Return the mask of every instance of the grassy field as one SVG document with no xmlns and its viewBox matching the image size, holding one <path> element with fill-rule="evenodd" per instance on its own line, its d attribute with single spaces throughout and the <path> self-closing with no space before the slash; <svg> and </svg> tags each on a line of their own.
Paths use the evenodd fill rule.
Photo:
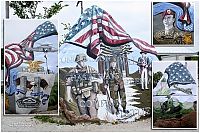
<svg viewBox="0 0 200 133">
<path fill-rule="evenodd" d="M 176 118 L 180 118 L 184 115 L 189 113 L 193 111 L 193 109 L 189 108 L 191 109 L 182 109 L 178 112 L 172 113 L 162 113 L 161 109 L 159 108 L 154 108 L 153 111 L 153 121 L 155 124 L 156 120 L 161 119 L 165 119 Z"/>
</svg>

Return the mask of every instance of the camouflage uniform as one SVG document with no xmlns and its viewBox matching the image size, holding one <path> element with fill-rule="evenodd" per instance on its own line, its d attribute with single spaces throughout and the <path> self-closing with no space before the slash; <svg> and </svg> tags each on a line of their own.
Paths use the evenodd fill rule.
<svg viewBox="0 0 200 133">
<path fill-rule="evenodd" d="M 118 94 L 119 92 L 121 103 L 121 105 L 123 109 L 124 112 L 126 108 L 126 97 L 124 84 L 123 79 L 122 73 L 120 71 L 117 67 L 113 68 L 114 67 L 110 67 L 108 71 L 106 72 L 106 76 L 105 78 L 107 79 L 110 91 L 111 98 L 113 99 L 114 106 L 118 112 L 119 102 L 119 98 Z M 111 61 L 115 61 L 115 59 L 111 58 Z"/>
<path fill-rule="evenodd" d="M 184 39 L 183 41 L 184 37 L 184 33 L 183 32 L 179 32 L 175 30 L 170 34 L 169 35 L 165 35 L 165 31 L 159 31 L 155 33 L 154 38 L 154 44 L 184 44 Z"/>
<path fill-rule="evenodd" d="M 92 118 L 93 118 L 97 117 L 98 105 L 97 95 L 98 91 L 98 83 L 96 82 L 91 82 L 91 73 L 96 73 L 97 75 L 97 71 L 93 68 L 89 66 L 87 66 L 81 67 L 77 65 L 75 68 L 70 71 L 69 72 L 70 75 L 73 75 L 70 80 L 71 80 L 71 84 L 67 84 L 71 86 L 71 92 L 73 96 L 74 96 L 78 105 L 79 110 L 81 115 L 87 114 L 88 115 Z M 84 55 L 77 55 L 76 62 L 80 61 L 82 57 L 87 57 Z M 85 62 L 86 60 L 86 58 L 82 60 Z"/>
<path fill-rule="evenodd" d="M 162 13 L 162 20 L 165 27 L 165 29 L 169 29 L 168 28 L 171 30 L 170 33 L 167 34 L 166 35 L 164 30 L 156 32 L 154 35 L 154 42 L 152 43 L 157 44 L 191 44 L 192 42 L 192 35 L 193 34 L 179 31 L 176 30 L 174 26 L 176 14 L 172 9 L 168 9 L 166 10 Z M 173 26 L 173 28 L 169 28 L 171 26 Z"/>
</svg>

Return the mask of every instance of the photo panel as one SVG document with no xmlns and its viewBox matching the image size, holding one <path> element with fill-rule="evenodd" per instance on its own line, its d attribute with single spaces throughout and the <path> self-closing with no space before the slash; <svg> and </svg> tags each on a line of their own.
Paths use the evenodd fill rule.
<svg viewBox="0 0 200 133">
<path fill-rule="evenodd" d="M 152 36 L 153 44 L 156 46 L 161 46 L 159 47 L 166 46 L 170 47 L 179 46 L 194 46 L 195 39 L 194 38 L 196 37 L 194 33 L 195 21 L 195 2 L 152 2 L 152 27 L 153 25 L 152 32 Z"/>
<path fill-rule="evenodd" d="M 197 103 L 198 97 L 193 95 L 193 96 L 182 96 L 174 95 L 176 96 L 171 95 L 173 96 L 153 96 L 153 107 L 152 128 L 155 129 L 197 129 L 198 127 L 197 123 L 198 119 L 197 114 L 198 116 L 197 109 Z"/>
<path fill-rule="evenodd" d="M 4 90 L 5 94 L 4 103 L 5 107 L 4 114 L 7 115 L 40 115 L 38 114 L 58 115 L 58 95 L 55 96 L 56 92 L 58 92 L 58 31 L 57 33 L 58 24 L 57 20 L 18 20 L 4 19 L 4 46 L 5 70 L 4 68 L 5 76 L 5 88 Z"/>
<path fill-rule="evenodd" d="M 61 108 L 67 107 L 66 112 L 62 111 L 62 113 L 69 117 L 69 121 L 76 119 L 75 124 L 81 122 L 81 117 L 86 121 L 90 121 L 96 118 L 102 121 L 125 123 L 126 122 L 135 122 L 144 117 L 150 117 L 151 111 L 151 64 L 152 60 L 158 60 L 154 54 L 156 53 L 155 48 L 151 44 L 147 43 L 148 39 L 140 38 L 134 38 L 134 33 L 147 34 L 147 38 L 149 38 L 150 31 L 151 26 L 150 23 L 139 24 L 137 29 L 133 29 L 127 28 L 128 25 L 132 26 L 132 22 L 128 20 L 134 20 L 138 15 L 137 11 L 140 11 L 146 17 L 137 20 L 145 23 L 146 19 L 150 20 L 151 14 L 148 14 L 142 10 L 144 6 L 148 6 L 147 11 L 151 10 L 151 2 L 145 2 L 145 5 L 138 2 L 120 1 L 115 3 L 109 2 L 101 2 L 102 6 L 95 3 L 90 3 L 84 2 L 90 5 L 84 10 L 82 14 L 76 12 L 77 18 L 75 18 L 69 14 L 70 17 L 67 18 L 71 25 L 65 37 L 61 36 L 63 42 L 60 46 L 59 51 L 59 60 L 60 100 L 62 101 Z M 139 6 L 139 9 L 131 8 L 132 16 L 126 17 L 124 21 L 129 22 L 125 25 L 117 19 L 120 17 L 115 10 L 109 10 L 109 4 L 115 5 L 115 7 L 123 6 L 125 8 L 128 6 Z M 149 30 L 141 30 L 140 26 L 145 27 Z M 125 14 L 131 11 L 124 11 Z M 66 31 L 62 29 L 62 34 Z"/>
<path fill-rule="evenodd" d="M 158 61 L 152 63 L 153 80 L 152 101 L 152 115 L 153 113 L 152 122 L 152 129 L 165 129 L 167 128 L 172 129 L 176 128 L 179 129 L 189 129 L 193 128 L 193 129 L 197 128 L 198 102 L 198 80 L 197 65 L 197 61 Z"/>
</svg>

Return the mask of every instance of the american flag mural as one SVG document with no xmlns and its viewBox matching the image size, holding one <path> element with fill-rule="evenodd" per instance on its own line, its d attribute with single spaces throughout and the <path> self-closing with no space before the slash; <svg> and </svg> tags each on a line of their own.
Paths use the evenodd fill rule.
<svg viewBox="0 0 200 133">
<path fill-rule="evenodd" d="M 68 35 L 65 40 L 65 43 L 68 43 L 82 47 L 86 49 L 87 49 L 87 55 L 95 59 L 101 53 L 100 46 L 102 43 L 108 46 L 113 47 L 119 46 L 130 42 L 134 42 L 135 46 L 142 50 L 155 54 L 156 54 L 155 48 L 147 43 L 143 41 L 137 41 L 136 43 L 135 39 L 132 39 L 129 34 L 127 34 L 125 30 L 113 19 L 111 15 L 104 10 L 96 6 L 92 6 L 91 8 L 87 8 L 82 14 L 75 25 L 72 27 Z"/>
<path fill-rule="evenodd" d="M 174 62 L 176 63 L 173 63 L 169 66 L 166 68 L 165 73 L 169 74 L 168 75 L 167 84 L 168 82 L 169 87 L 170 87 L 175 84 L 184 84 L 182 85 L 189 84 L 196 84 L 195 81 L 190 73 L 186 67 L 186 66 L 179 62 Z"/>
<path fill-rule="evenodd" d="M 5 46 L 5 65 L 7 69 L 7 74 L 9 74 L 9 70 L 13 68 L 18 67 L 23 61 L 24 60 L 34 60 L 34 56 L 33 51 L 29 51 L 25 49 L 30 48 L 32 48 L 35 42 L 40 39 L 46 37 L 53 35 L 57 35 L 57 31 L 55 25 L 51 22 L 49 21 L 47 21 L 37 27 L 35 31 L 31 33 L 28 37 L 21 42 L 19 43 L 15 43 L 9 44 Z M 8 75 L 6 75 L 6 80 L 8 77 Z"/>
</svg>

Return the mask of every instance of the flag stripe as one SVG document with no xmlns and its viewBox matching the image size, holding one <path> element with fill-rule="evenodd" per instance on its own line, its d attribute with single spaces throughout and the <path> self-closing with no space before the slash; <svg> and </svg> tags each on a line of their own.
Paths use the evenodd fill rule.
<svg viewBox="0 0 200 133">
<path fill-rule="evenodd" d="M 110 25 L 108 26 L 113 27 L 113 30 L 114 28 L 117 32 L 122 33 L 127 33 L 125 31 L 120 29 L 121 28 L 116 28 L 118 27 L 114 25 L 116 24 L 112 22 L 108 17 L 104 16 L 101 17 L 103 18 L 100 18 L 102 20 L 102 24 L 106 25 Z M 97 23 L 97 19 L 99 18 L 94 18 L 96 19 L 93 19 L 93 23 L 96 24 Z"/>
<path fill-rule="evenodd" d="M 87 53 L 91 55 L 92 58 L 96 58 L 95 56 L 99 55 L 101 51 L 102 52 L 106 51 L 111 52 L 115 49 L 111 48 L 103 47 L 100 46 L 104 44 L 108 46 L 115 47 L 126 44 L 130 42 L 133 42 L 136 47 L 147 52 L 156 53 L 155 48 L 154 46 L 150 45 L 144 41 L 134 38 L 132 39 L 129 34 L 127 34 L 123 28 L 112 18 L 112 16 L 102 9 L 96 6 L 92 6 L 91 8 L 87 8 L 78 20 L 76 24 L 74 25 L 70 31 L 68 36 L 66 38 L 65 42 L 74 42 L 70 44 L 76 43 L 75 44 L 75 45 L 84 47 L 85 49 L 87 46 Z M 131 52 L 131 48 L 127 46 L 123 46 L 125 47 L 120 47 L 122 53 L 127 53 Z M 100 44 L 100 41 L 104 42 Z"/>
<path fill-rule="evenodd" d="M 154 47 L 150 47 L 150 46 L 151 45 L 147 46 L 144 44 L 140 42 L 137 42 L 133 40 L 134 45 L 138 48 L 143 51 L 149 52 L 153 54 L 157 54 L 157 53 Z"/>
<path fill-rule="evenodd" d="M 83 29 L 82 30 L 82 31 L 77 33 L 71 40 L 72 41 L 74 41 L 78 39 L 84 34 L 85 34 L 89 31 L 93 29 L 97 29 L 98 28 L 97 25 L 92 25 L 94 26 L 89 25 Z M 89 44 L 83 44 L 85 43 L 81 44 L 85 46 Z M 84 39 L 86 39 L 85 37 Z"/>
<path fill-rule="evenodd" d="M 5 49 L 5 60 L 8 68 L 10 68 L 10 69 L 16 66 L 19 66 L 19 62 L 20 63 L 22 59 L 20 58 L 18 54 L 11 50 Z"/>
<path fill-rule="evenodd" d="M 104 15 L 105 13 L 111 21 L 112 22 L 122 31 L 125 32 L 125 30 L 119 25 L 117 23 L 112 17 L 112 16 L 105 11 L 103 11 Z M 106 16 L 105 15 L 105 17 L 106 17 Z"/>
<path fill-rule="evenodd" d="M 136 38 L 132 38 L 134 42 L 135 41 L 138 42 L 148 47 L 155 48 L 154 46 L 149 44 L 146 42 Z"/>
<path fill-rule="evenodd" d="M 103 29 L 109 33 L 111 34 L 109 35 L 115 36 L 124 37 L 128 38 L 126 37 L 130 37 L 125 34 L 121 34 L 116 32 L 117 31 L 108 26 L 103 25 Z"/>
<path fill-rule="evenodd" d="M 77 42 L 82 43 L 88 38 L 91 36 L 92 36 L 98 33 L 98 29 L 96 28 L 94 29 L 92 29 L 88 31 L 77 39 L 74 41 Z"/>
</svg>

